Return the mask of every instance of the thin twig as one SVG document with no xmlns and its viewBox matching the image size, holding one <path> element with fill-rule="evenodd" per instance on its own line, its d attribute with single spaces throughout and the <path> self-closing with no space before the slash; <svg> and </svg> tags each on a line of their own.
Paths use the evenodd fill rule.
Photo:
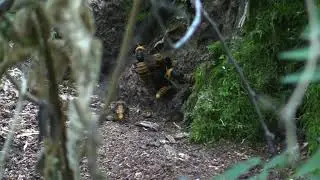
<svg viewBox="0 0 320 180">
<path fill-rule="evenodd" d="M 202 2 L 201 4 L 200 0 L 195 0 L 195 4 L 196 14 L 194 19 L 191 25 L 188 29 L 186 33 L 179 41 L 174 44 L 174 48 L 177 49 L 179 48 L 189 40 L 196 30 L 196 28 L 200 25 L 201 21 L 201 17 L 202 17 L 201 13 L 202 9 Z"/>
<path fill-rule="evenodd" d="M 248 17 L 249 10 L 249 6 L 250 2 L 249 1 L 251 0 L 246 0 L 245 3 L 244 11 L 238 23 L 237 28 L 242 28 L 245 22 Z"/>
<path fill-rule="evenodd" d="M 313 0 L 306 0 L 306 3 L 308 11 L 310 23 L 310 30 L 311 28 L 310 37 L 310 48 L 308 60 L 300 80 L 295 89 L 293 93 L 289 99 L 287 104 L 282 110 L 280 115 L 286 127 L 287 146 L 287 150 L 292 159 L 289 160 L 297 160 L 299 157 L 299 146 L 297 141 L 296 132 L 296 127 L 294 119 L 298 108 L 301 104 L 303 100 L 304 95 L 310 83 L 317 66 L 317 61 L 320 55 L 319 48 L 320 50 L 320 43 L 318 37 L 320 33 L 320 29 L 318 27 L 319 20 L 317 14 L 316 6 Z"/>
<path fill-rule="evenodd" d="M 10 126 L 10 130 L 7 136 L 0 155 L 0 179 L 2 179 L 3 173 L 3 169 L 4 163 L 6 159 L 6 154 L 8 151 L 10 147 L 10 145 L 13 139 L 14 133 L 16 130 L 17 125 L 20 124 L 20 120 L 19 115 L 22 109 L 22 102 L 24 98 L 24 96 L 26 92 L 27 86 L 26 80 L 23 76 L 22 78 L 22 83 L 20 91 L 20 93 L 15 111 L 13 120 L 12 121 Z"/>
<path fill-rule="evenodd" d="M 178 41 L 175 43 L 168 37 L 166 40 L 170 46 L 174 48 L 175 49 L 177 49 L 183 46 L 191 37 L 199 26 L 200 25 L 202 16 L 201 15 L 202 4 L 201 4 L 200 0 L 196 0 L 195 3 L 196 14 L 195 17 L 184 36 Z M 154 15 L 157 21 L 165 35 L 163 36 L 166 37 L 167 37 L 167 34 L 165 26 L 156 10 L 155 11 L 156 2 L 158 1 L 152 0 L 151 2 L 153 11 L 155 12 Z"/>
<path fill-rule="evenodd" d="M 263 114 L 262 113 L 258 105 L 256 98 L 256 94 L 254 90 L 250 86 L 249 82 L 244 75 L 242 69 L 233 57 L 231 53 L 231 52 L 227 46 L 225 41 L 221 33 L 216 24 L 213 20 L 208 14 L 205 9 L 201 9 L 205 17 L 213 27 L 218 36 L 218 37 L 222 44 L 225 51 L 226 51 L 229 61 L 233 64 L 236 69 L 237 72 L 240 76 L 240 78 L 246 89 L 250 100 L 253 105 L 258 116 L 263 129 L 264 129 L 265 137 L 268 144 L 269 150 L 273 155 L 275 152 L 275 150 L 274 146 L 272 142 L 274 138 L 274 134 L 270 132 L 264 120 Z"/>
</svg>

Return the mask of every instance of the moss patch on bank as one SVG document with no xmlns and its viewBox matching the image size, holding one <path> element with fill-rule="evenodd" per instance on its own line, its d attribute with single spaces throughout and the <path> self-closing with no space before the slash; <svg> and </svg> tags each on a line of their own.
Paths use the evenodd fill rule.
<svg viewBox="0 0 320 180">
<path fill-rule="evenodd" d="M 319 147 L 320 139 L 320 85 L 319 83 L 317 84 L 312 84 L 309 88 L 306 94 L 304 101 L 303 110 L 302 108 L 303 113 L 301 119 L 300 118 L 301 124 L 306 134 L 307 140 L 309 144 L 309 152 L 312 153 L 316 152 L 317 148 Z"/>
<path fill-rule="evenodd" d="M 304 2 L 297 0 L 270 1 L 266 0 L 253 0 L 251 3 L 249 20 L 246 24 L 244 29 L 244 35 L 240 38 L 231 40 L 228 44 L 232 51 L 234 57 L 242 68 L 245 75 L 254 89 L 258 92 L 266 94 L 279 99 L 285 99 L 290 89 L 282 85 L 280 81 L 281 77 L 295 69 L 295 65 L 279 61 L 277 57 L 280 52 L 300 46 L 304 43 L 298 38 L 307 21 Z M 225 138 L 233 140 L 257 140 L 262 138 L 263 132 L 258 121 L 258 117 L 252 105 L 249 100 L 246 92 L 242 86 L 241 81 L 233 66 L 229 63 L 219 43 L 215 43 L 208 48 L 215 54 L 215 63 L 210 63 L 199 67 L 196 73 L 196 83 L 193 94 L 189 98 L 185 106 L 185 121 L 191 124 L 191 137 L 193 141 L 200 142 L 214 141 L 221 138 Z M 271 113 L 265 113 L 269 124 L 276 128 L 276 122 Z"/>
</svg>

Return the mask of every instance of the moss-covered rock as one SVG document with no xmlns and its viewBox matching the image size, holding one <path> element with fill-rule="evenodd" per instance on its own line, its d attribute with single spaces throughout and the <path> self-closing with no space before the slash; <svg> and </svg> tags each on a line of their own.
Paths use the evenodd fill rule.
<svg viewBox="0 0 320 180">
<path fill-rule="evenodd" d="M 242 68 L 245 75 L 255 90 L 261 93 L 267 94 L 277 98 L 284 99 L 288 93 L 287 88 L 281 84 L 280 78 L 290 71 L 292 66 L 279 61 L 277 57 L 279 52 L 299 46 L 303 43 L 299 38 L 300 33 L 306 24 L 307 20 L 305 9 L 303 1 L 295 0 L 272 1 L 264 0 L 252 0 L 250 8 L 250 17 L 244 28 L 244 33 L 243 37 L 231 40 L 229 43 L 233 55 Z M 185 106 L 186 111 L 185 120 L 191 124 L 192 139 L 198 142 L 203 142 L 225 138 L 233 140 L 239 140 L 243 139 L 254 140 L 260 139 L 263 134 L 258 121 L 258 117 L 241 83 L 239 76 L 224 54 L 221 45 L 218 43 L 209 47 L 209 50 L 213 51 L 217 59 L 215 64 L 204 65 L 198 68 L 196 79 L 197 81 L 194 91 Z M 268 123 L 273 125 L 276 123 L 270 114 L 265 114 L 268 120 Z"/>
</svg>

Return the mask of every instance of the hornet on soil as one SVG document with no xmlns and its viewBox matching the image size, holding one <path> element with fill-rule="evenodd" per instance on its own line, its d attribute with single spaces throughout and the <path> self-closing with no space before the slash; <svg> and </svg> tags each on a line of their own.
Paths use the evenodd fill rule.
<svg viewBox="0 0 320 180">
<path fill-rule="evenodd" d="M 110 113 L 107 117 L 108 120 L 110 121 L 119 120 L 123 120 L 127 118 L 129 112 L 129 108 L 128 108 L 126 103 L 124 101 L 120 100 L 119 101 L 113 102 L 110 104 Z"/>
<path fill-rule="evenodd" d="M 135 53 L 137 61 L 135 64 L 135 70 L 139 75 L 141 80 L 148 86 L 152 86 L 152 88 L 156 90 L 156 100 L 166 95 L 170 91 L 174 89 L 172 85 L 172 81 L 176 80 L 180 83 L 187 83 L 194 84 L 194 77 L 191 75 L 182 74 L 177 70 L 173 67 L 171 58 L 163 55 L 159 53 L 156 53 L 149 57 L 145 59 L 145 48 L 139 44 L 135 50 Z"/>
</svg>

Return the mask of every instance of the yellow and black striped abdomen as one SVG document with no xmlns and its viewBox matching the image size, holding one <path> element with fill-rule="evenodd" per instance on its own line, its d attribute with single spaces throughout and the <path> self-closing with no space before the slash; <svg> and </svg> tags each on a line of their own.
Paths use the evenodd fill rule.
<svg viewBox="0 0 320 180">
<path fill-rule="evenodd" d="M 124 118 L 125 111 L 124 106 L 123 104 L 119 104 L 116 109 L 116 113 L 119 120 L 123 120 Z"/>
<path fill-rule="evenodd" d="M 172 88 L 169 86 L 164 86 L 158 90 L 156 94 L 156 99 L 158 99 L 167 94 L 167 92 Z"/>
<path fill-rule="evenodd" d="M 184 80 L 185 78 L 186 83 L 191 84 L 193 85 L 195 82 L 195 76 L 192 74 L 188 74 L 184 75 Z"/>
<path fill-rule="evenodd" d="M 146 82 L 147 84 L 150 81 L 151 75 L 150 71 L 148 67 L 145 62 L 140 62 L 136 63 L 136 70 L 140 77 L 142 81 Z"/>
</svg>

